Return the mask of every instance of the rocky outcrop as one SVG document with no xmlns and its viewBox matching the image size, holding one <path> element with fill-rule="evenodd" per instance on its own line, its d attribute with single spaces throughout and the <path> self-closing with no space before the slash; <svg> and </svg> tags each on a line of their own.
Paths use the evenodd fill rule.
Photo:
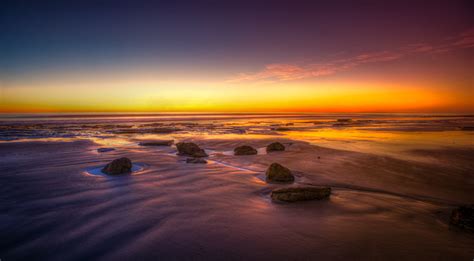
<svg viewBox="0 0 474 261">
<path fill-rule="evenodd" d="M 187 158 L 186 161 L 186 163 L 199 164 L 205 164 L 208 162 L 205 159 L 201 158 Z"/>
<path fill-rule="evenodd" d="M 267 182 L 292 182 L 294 181 L 294 177 L 291 171 L 287 168 L 277 163 L 272 163 L 268 168 L 266 172 L 266 178 Z"/>
<path fill-rule="evenodd" d="M 140 142 L 139 145 L 142 146 L 169 146 L 173 145 L 174 141 L 175 140 L 154 140 L 156 141 Z"/>
<path fill-rule="evenodd" d="M 285 150 L 285 146 L 279 142 L 274 142 L 270 144 L 266 147 L 266 151 L 268 152 L 277 151 L 283 151 Z"/>
<path fill-rule="evenodd" d="M 257 150 L 250 146 L 244 145 L 242 146 L 240 146 L 234 149 L 234 155 L 255 155 L 257 154 Z"/>
<path fill-rule="evenodd" d="M 273 190 L 271 194 L 271 197 L 273 200 L 289 202 L 303 201 L 312 200 L 319 200 L 324 199 L 329 197 L 331 193 L 331 187 L 291 187 L 289 188 L 281 188 Z"/>
<path fill-rule="evenodd" d="M 459 207 L 453 210 L 450 219 L 450 223 L 460 228 L 474 232 L 474 204 L 472 205 L 467 205 Z"/>
<path fill-rule="evenodd" d="M 105 166 L 102 170 L 102 172 L 111 175 L 116 175 L 130 173 L 132 169 L 132 164 L 131 160 L 125 157 L 121 157 L 123 158 L 116 159 L 111 162 Z"/>
<path fill-rule="evenodd" d="M 209 156 L 205 153 L 204 149 L 202 149 L 197 145 L 195 143 L 189 142 L 180 142 L 176 144 L 176 146 L 178 151 L 178 155 L 184 156 L 199 157 L 205 157 Z"/>
</svg>

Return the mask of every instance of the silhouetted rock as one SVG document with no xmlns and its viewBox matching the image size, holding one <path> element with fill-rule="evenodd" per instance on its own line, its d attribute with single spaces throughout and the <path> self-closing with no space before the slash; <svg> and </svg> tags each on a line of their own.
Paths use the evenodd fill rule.
<svg viewBox="0 0 474 261">
<path fill-rule="evenodd" d="M 268 168 L 266 172 L 266 180 L 270 182 L 292 182 L 294 181 L 294 177 L 289 169 L 277 163 L 272 163 Z"/>
<path fill-rule="evenodd" d="M 460 228 L 465 229 L 470 231 L 474 231 L 474 205 L 466 205 L 457 208 L 453 210 L 450 219 L 450 223 Z"/>
<path fill-rule="evenodd" d="M 319 200 L 324 199 L 329 197 L 331 193 L 331 187 L 291 187 L 289 188 L 281 188 L 273 190 L 270 197 L 274 200 L 289 202 L 301 201 L 314 200 Z"/>
<path fill-rule="evenodd" d="M 154 140 L 156 141 L 142 142 L 138 144 L 141 146 L 170 146 L 175 142 L 172 140 Z"/>
<path fill-rule="evenodd" d="M 186 156 L 199 157 L 206 157 L 208 156 L 203 149 L 202 149 L 197 145 L 195 143 L 189 142 L 180 142 L 176 144 L 176 146 L 178 151 L 178 155 Z"/>
<path fill-rule="evenodd" d="M 201 158 L 187 158 L 186 161 L 186 163 L 201 164 L 206 164 L 207 162 L 207 161 Z"/>
<path fill-rule="evenodd" d="M 113 148 L 99 148 L 98 150 L 97 148 L 97 152 L 102 153 L 116 150 Z"/>
<path fill-rule="evenodd" d="M 117 175 L 121 174 L 130 173 L 132 168 L 132 164 L 131 160 L 125 157 L 121 157 L 123 158 L 116 159 L 114 160 L 103 168 L 102 171 L 103 172 L 110 175 Z"/>
<path fill-rule="evenodd" d="M 279 142 L 275 142 L 270 144 L 266 147 L 266 151 L 268 152 L 275 151 L 283 151 L 285 150 L 285 146 Z"/>
<path fill-rule="evenodd" d="M 257 154 L 257 150 L 250 146 L 244 145 L 242 146 L 240 146 L 234 149 L 234 155 L 255 155 Z"/>
</svg>

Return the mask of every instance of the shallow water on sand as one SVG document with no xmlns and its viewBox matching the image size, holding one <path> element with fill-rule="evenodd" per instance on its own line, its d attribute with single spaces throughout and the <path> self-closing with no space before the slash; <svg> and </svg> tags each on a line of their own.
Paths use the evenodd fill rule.
<svg viewBox="0 0 474 261">
<path fill-rule="evenodd" d="M 342 115 L 209 115 L 180 114 L 168 115 L 53 115 L 0 117 L 0 214 L 0 260 L 36 259 L 61 260 L 209 259 L 368 259 L 399 260 L 451 259 L 470 260 L 474 257 L 474 235 L 449 226 L 450 211 L 456 206 L 474 202 L 474 150 L 473 135 L 474 117 L 467 115 L 356 114 Z M 273 162 L 278 162 L 291 169 L 297 175 L 295 184 L 328 185 L 334 189 L 329 200 L 288 204 L 272 202 L 269 195 L 272 189 L 288 185 L 269 184 L 265 182 L 264 170 Z M 186 157 L 176 156 L 176 148 L 139 146 L 140 141 L 157 140 L 194 141 L 205 149 L 210 156 L 207 164 L 185 164 Z M 112 159 L 126 156 L 136 163 L 134 173 L 110 178 L 99 170 Z M 232 149 L 245 143 L 260 150 L 257 156 L 233 156 Z M 286 147 L 286 151 L 265 153 L 264 147 L 272 141 L 281 141 Z M 116 150 L 100 153 L 97 149 L 106 147 Z"/>
</svg>

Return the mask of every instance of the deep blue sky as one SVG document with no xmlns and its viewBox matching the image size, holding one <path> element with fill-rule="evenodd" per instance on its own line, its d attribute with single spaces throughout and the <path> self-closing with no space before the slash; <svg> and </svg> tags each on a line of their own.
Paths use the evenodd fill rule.
<svg viewBox="0 0 474 261">
<path fill-rule="evenodd" d="M 49 68 L 70 68 L 114 65 L 153 64 L 157 66 L 184 67 L 197 63 L 206 66 L 227 66 L 229 70 L 252 69 L 268 63 L 285 62 L 298 62 L 305 59 L 313 59 L 343 52 L 352 53 L 381 50 L 419 41 L 436 41 L 467 29 L 472 25 L 473 1 L 381 1 L 310 1 L 101 1 L 2 1 L 0 17 L 0 68 L 3 76 L 45 70 Z"/>
</svg>

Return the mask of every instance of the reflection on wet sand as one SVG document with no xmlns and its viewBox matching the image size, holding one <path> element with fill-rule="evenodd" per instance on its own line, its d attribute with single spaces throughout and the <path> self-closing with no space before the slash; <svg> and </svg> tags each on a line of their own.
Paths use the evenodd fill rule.
<svg viewBox="0 0 474 261">
<path fill-rule="evenodd" d="M 143 116 L 120 118 L 51 118 L 11 120 L 0 123 L 0 202 L 1 259 L 18 259 L 79 260 L 98 258 L 105 260 L 133 259 L 222 259 L 229 256 L 240 259 L 471 259 L 474 255 L 474 234 L 449 225 L 450 212 L 457 206 L 474 202 L 473 132 L 462 128 L 473 125 L 473 117 L 410 115 L 311 115 L 232 117 L 200 117 L 195 116 L 178 120 Z M 333 189 L 328 200 L 289 203 L 275 202 L 269 197 L 273 189 L 310 185 L 329 186 Z M 207 164 L 186 164 L 187 156 L 178 156 L 175 144 L 179 142 L 192 142 L 205 150 Z M 121 157 L 131 158 L 135 168 L 131 175 L 112 177 L 97 172 L 106 164 Z M 275 161 L 291 170 L 295 178 L 294 183 L 282 184 L 265 182 L 265 170 Z M 245 144 L 256 149 L 258 154 L 235 156 L 234 149 Z M 174 140 L 171 146 L 142 146 L 143 142 Z M 286 150 L 267 152 L 266 145 L 279 141 Z M 157 133 L 156 128 L 168 128 L 174 131 Z M 105 153 L 97 152 L 98 148 L 115 148 Z"/>
</svg>

